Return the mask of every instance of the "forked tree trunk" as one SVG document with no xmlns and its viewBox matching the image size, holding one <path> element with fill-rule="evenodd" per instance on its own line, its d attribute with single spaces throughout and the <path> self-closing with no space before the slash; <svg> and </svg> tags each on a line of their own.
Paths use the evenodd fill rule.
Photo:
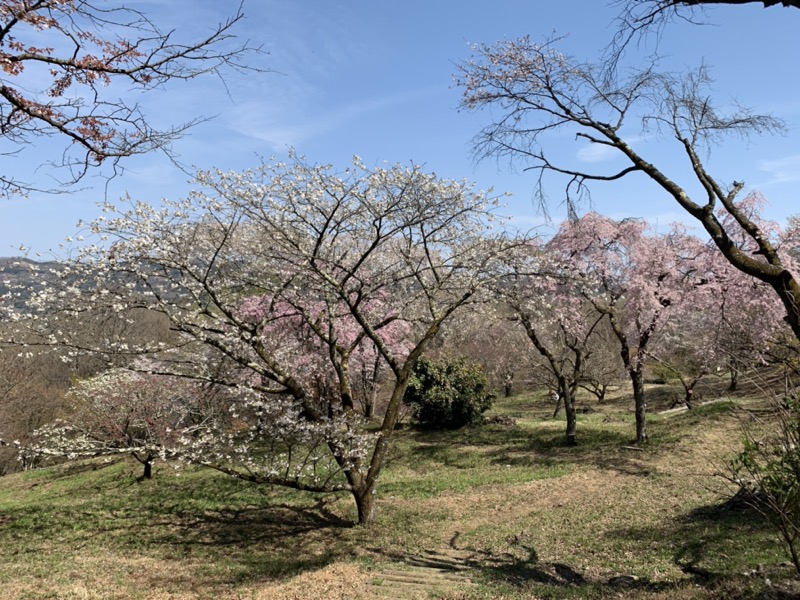
<svg viewBox="0 0 800 600">
<path fill-rule="evenodd" d="M 398 422 L 400 409 L 402 402 L 415 361 L 424 349 L 426 343 L 420 343 L 415 351 L 416 356 L 408 360 L 402 370 L 396 374 L 395 386 L 386 408 L 380 430 L 369 463 L 369 468 L 365 471 L 351 470 L 345 471 L 345 475 L 351 488 L 358 514 L 358 525 L 368 525 L 376 520 L 377 515 L 376 506 L 376 494 L 378 477 L 383 467 L 395 426 Z M 439 329 L 435 329 L 430 332 L 428 339 L 432 338 Z M 336 456 L 337 461 L 341 466 L 344 460 Z"/>
<path fill-rule="evenodd" d="M 135 452 L 133 452 L 132 455 L 135 459 L 143 465 L 143 474 L 136 480 L 139 482 L 152 479 L 152 464 L 154 457 L 153 455 L 149 454 L 142 456 Z"/>
<path fill-rule="evenodd" d="M 367 473 L 361 470 L 362 467 L 353 467 L 343 472 L 347 480 L 357 509 L 357 523 L 360 525 L 367 525 L 373 522 L 376 517 L 376 508 L 375 504 L 376 490 L 376 484 L 374 479 L 370 479 Z M 337 462 L 341 462 L 337 456 Z"/>
<path fill-rule="evenodd" d="M 600 384 L 597 388 L 595 395 L 597 397 L 598 403 L 602 403 L 605 401 L 605 397 L 608 390 L 608 384 Z"/>
<path fill-rule="evenodd" d="M 696 399 L 694 389 L 700 381 L 708 372 L 707 370 L 703 370 L 696 376 L 688 379 L 681 376 L 680 381 L 685 391 L 684 403 L 689 410 L 693 409 Z"/>
</svg>

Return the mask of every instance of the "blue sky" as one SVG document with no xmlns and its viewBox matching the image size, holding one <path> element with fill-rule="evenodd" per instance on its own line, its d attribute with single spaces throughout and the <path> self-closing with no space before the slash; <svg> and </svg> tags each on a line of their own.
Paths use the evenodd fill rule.
<svg viewBox="0 0 800 600">
<path fill-rule="evenodd" d="M 459 92 L 453 85 L 454 66 L 471 56 L 470 43 L 487 43 L 529 35 L 535 40 L 564 35 L 560 50 L 586 60 L 596 60 L 614 33 L 613 19 L 619 10 L 602 0 L 458 0 L 408 0 L 404 2 L 353 0 L 244 0 L 245 19 L 236 33 L 270 53 L 258 59 L 265 73 L 228 73 L 225 85 L 211 77 L 176 83 L 138 99 L 156 124 L 166 125 L 197 116 L 217 116 L 195 128 L 174 147 L 184 163 L 202 168 L 244 169 L 258 164 L 259 157 L 284 156 L 290 145 L 313 162 L 345 166 L 355 153 L 369 165 L 386 162 L 419 163 L 443 177 L 473 180 L 480 187 L 513 194 L 506 209 L 523 229 L 544 222 L 531 199 L 535 176 L 493 161 L 475 164 L 470 152 L 470 140 L 492 115 L 458 112 Z M 787 135 L 742 141 L 733 138 L 709 156 L 710 169 L 724 180 L 742 180 L 764 193 L 770 202 L 769 217 L 780 221 L 797 211 L 794 193 L 800 186 L 800 82 L 798 75 L 800 10 L 752 6 L 708 9 L 705 27 L 679 23 L 667 26 L 657 48 L 669 68 L 709 65 L 715 80 L 715 96 L 721 103 L 739 102 L 784 119 L 790 127 Z M 127 161 L 125 174 L 107 185 L 95 176 L 84 181 L 86 188 L 69 195 L 0 201 L 0 255 L 17 255 L 21 244 L 35 252 L 63 254 L 58 245 L 75 231 L 76 222 L 93 218 L 106 194 L 111 202 L 128 192 L 135 199 L 157 202 L 164 197 L 183 197 L 191 188 L 187 175 L 156 154 Z M 594 209 L 614 217 L 642 216 L 664 228 L 673 220 L 687 220 L 670 200 L 644 180 L 632 179 L 625 183 L 594 186 Z M 146 11 L 166 29 L 174 27 L 188 35 L 202 33 L 227 16 L 235 3 L 217 0 L 139 0 L 129 4 Z M 574 139 L 553 139 L 557 151 L 571 154 L 591 168 L 608 158 Z M 39 154 L 20 158 L 3 157 L 5 168 L 16 172 L 30 167 Z M 654 149 L 657 164 L 669 168 L 679 157 Z M 554 183 L 552 217 L 560 217 L 561 188 Z M 633 63 L 654 49 L 652 44 L 629 54 Z M 48 186 L 47 168 L 35 171 L 35 181 Z"/>
</svg>

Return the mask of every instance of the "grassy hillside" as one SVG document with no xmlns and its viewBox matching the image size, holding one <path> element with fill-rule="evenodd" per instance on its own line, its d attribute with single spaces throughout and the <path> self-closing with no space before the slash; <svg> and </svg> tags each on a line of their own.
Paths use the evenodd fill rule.
<svg viewBox="0 0 800 600">
<path fill-rule="evenodd" d="M 159 465 L 151 482 L 135 483 L 141 467 L 136 462 L 87 462 L 0 478 L 0 589 L 2 598 L 124 599 L 345 598 L 507 598 L 739 598 L 758 597 L 770 585 L 792 577 L 776 536 L 756 511 L 728 501 L 732 492 L 716 474 L 724 470 L 724 458 L 736 451 L 741 436 L 736 408 L 730 403 L 712 404 L 684 413 L 652 417 L 650 431 L 653 443 L 643 451 L 629 448 L 633 427 L 627 399 L 611 400 L 580 416 L 578 447 L 562 445 L 562 421 L 550 419 L 551 407 L 541 393 L 503 400 L 493 412 L 517 422 L 441 433 L 402 429 L 379 489 L 379 519 L 373 528 L 352 527 L 352 499 L 341 495 L 316 496 L 238 482 L 214 473 Z"/>
</svg>

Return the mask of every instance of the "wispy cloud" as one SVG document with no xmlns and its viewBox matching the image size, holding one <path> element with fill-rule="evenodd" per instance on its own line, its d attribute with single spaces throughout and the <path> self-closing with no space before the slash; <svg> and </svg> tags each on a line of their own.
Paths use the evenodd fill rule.
<svg viewBox="0 0 800 600">
<path fill-rule="evenodd" d="M 763 187 L 774 184 L 800 181 L 800 154 L 795 154 L 772 160 L 763 160 L 758 162 L 758 169 L 768 174 L 769 179 L 765 181 L 755 185 L 755 187 Z"/>
<path fill-rule="evenodd" d="M 595 143 L 591 143 L 581 148 L 577 153 L 577 157 L 579 161 L 590 163 L 602 162 L 611 160 L 618 155 L 618 151 L 611 147 Z"/>
<path fill-rule="evenodd" d="M 346 127 L 364 116 L 441 92 L 440 88 L 424 88 L 365 99 L 361 101 L 336 107 L 328 107 L 324 110 L 308 105 L 304 107 L 280 105 L 270 105 L 259 102 L 250 102 L 240 105 L 230 121 L 229 126 L 240 134 L 263 141 L 276 150 L 282 150 L 290 146 L 297 146 L 314 137 L 327 134 Z"/>
<path fill-rule="evenodd" d="M 620 156 L 620 152 L 613 147 L 602 144 L 594 143 L 590 143 L 580 148 L 576 154 L 576 158 L 581 161 L 587 163 L 594 163 L 610 161 Z M 633 145 L 642 138 L 636 137 L 625 138 L 626 144 Z"/>
<path fill-rule="evenodd" d="M 335 11 L 320 11 L 304 3 L 289 3 L 274 14 L 259 4 L 254 10 L 270 23 L 265 44 L 270 50 L 269 65 L 275 72 L 264 77 L 247 77 L 235 81 L 236 109 L 224 116 L 228 128 L 240 134 L 267 144 L 273 150 L 282 151 L 288 146 L 299 146 L 311 139 L 357 124 L 359 118 L 439 93 L 442 89 L 387 90 L 385 86 L 372 88 L 363 75 L 371 69 L 381 67 L 376 58 L 389 51 L 387 42 L 371 29 L 365 15 L 353 7 L 341 6 Z M 354 89 L 363 91 L 360 96 L 352 94 Z"/>
</svg>

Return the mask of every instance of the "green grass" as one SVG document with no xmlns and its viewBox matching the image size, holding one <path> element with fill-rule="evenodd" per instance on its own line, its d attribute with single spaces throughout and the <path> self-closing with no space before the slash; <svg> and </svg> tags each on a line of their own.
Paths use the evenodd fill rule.
<svg viewBox="0 0 800 600">
<path fill-rule="evenodd" d="M 756 597 L 764 587 L 763 577 L 745 575 L 759 566 L 776 581 L 791 574 L 774 533 L 752 509 L 724 504 L 730 494 L 712 474 L 728 450 L 714 439 L 737 439 L 738 423 L 731 404 L 714 404 L 668 417 L 653 417 L 650 422 L 651 445 L 640 451 L 629 449 L 634 430 L 629 409 L 622 401 L 579 416 L 577 447 L 565 445 L 562 419 L 552 419 L 546 399 L 541 394 L 500 399 L 493 412 L 516 418 L 516 425 L 494 425 L 441 432 L 400 429 L 378 489 L 379 520 L 370 527 L 353 527 L 353 500 L 344 494 L 313 495 L 243 483 L 209 471 L 158 466 L 153 480 L 135 484 L 141 466 L 131 460 L 109 464 L 85 462 L 0 478 L 0 587 L 7 598 L 273 598 L 276 586 L 306 580 L 334 565 L 354 565 L 380 580 L 380 570 L 426 551 L 447 549 L 468 555 L 481 586 L 469 593 L 476 598 L 677 597 Z"/>
</svg>

